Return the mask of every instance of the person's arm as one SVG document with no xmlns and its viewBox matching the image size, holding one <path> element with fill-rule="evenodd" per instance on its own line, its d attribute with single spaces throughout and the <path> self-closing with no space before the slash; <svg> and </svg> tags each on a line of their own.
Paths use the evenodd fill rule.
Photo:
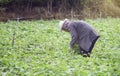
<svg viewBox="0 0 120 76">
<path fill-rule="evenodd" d="M 76 43 L 78 39 L 78 35 L 75 27 L 71 25 L 70 26 L 70 32 L 72 39 L 70 43 L 70 48 L 73 48 L 75 43 Z"/>
</svg>

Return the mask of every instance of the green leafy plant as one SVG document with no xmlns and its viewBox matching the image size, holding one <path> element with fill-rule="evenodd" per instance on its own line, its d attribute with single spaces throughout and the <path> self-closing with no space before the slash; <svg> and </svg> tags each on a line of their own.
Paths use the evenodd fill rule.
<svg viewBox="0 0 120 76">
<path fill-rule="evenodd" d="M 0 75 L 3 76 L 16 76 L 14 75 L 23 76 L 34 76 L 32 75 L 39 76 L 89 76 L 119 76 L 120 74 L 120 43 L 119 45 L 120 39 L 120 27 L 119 29 L 120 23 L 120 19 L 108 18 L 106 19 L 101 19 L 91 20 L 87 19 L 86 21 L 93 26 L 100 35 L 101 36 L 99 40 L 97 42 L 93 50 L 90 58 L 85 58 L 82 56 L 76 53 L 74 53 L 74 50 L 69 51 L 68 49 L 70 40 L 71 40 L 70 34 L 65 32 L 60 32 L 60 30 L 58 24 L 58 20 L 54 20 L 46 21 L 42 20 L 34 21 L 20 21 L 22 22 L 11 21 L 4 23 L 0 22 L 0 58 Z M 14 45 L 13 42 L 13 33 L 14 35 Z"/>
</svg>

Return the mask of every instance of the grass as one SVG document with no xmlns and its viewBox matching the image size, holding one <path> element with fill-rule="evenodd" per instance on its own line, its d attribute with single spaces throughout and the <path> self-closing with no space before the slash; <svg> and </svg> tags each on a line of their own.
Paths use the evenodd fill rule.
<svg viewBox="0 0 120 76">
<path fill-rule="evenodd" d="M 93 50 L 90 58 L 85 58 L 78 54 L 74 53 L 74 50 L 70 51 L 68 49 L 71 38 L 69 33 L 64 32 L 60 32 L 60 30 L 58 26 L 58 20 L 42 21 L 44 20 L 32 21 L 24 21 L 18 22 L 14 21 L 10 21 L 6 23 L 1 22 L 0 25 L 0 72 L 0 76 L 119 76 L 120 74 L 120 34 L 120 27 L 119 29 L 120 23 L 120 19 L 106 18 L 108 19 L 101 19 L 91 20 L 87 19 L 86 21 L 90 24 L 97 30 L 101 37 L 100 38 L 97 42 Z"/>
</svg>

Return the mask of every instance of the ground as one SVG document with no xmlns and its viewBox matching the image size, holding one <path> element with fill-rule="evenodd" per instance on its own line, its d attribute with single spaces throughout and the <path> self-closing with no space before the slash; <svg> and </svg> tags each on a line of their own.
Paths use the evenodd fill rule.
<svg viewBox="0 0 120 76">
<path fill-rule="evenodd" d="M 61 32 L 58 25 L 59 21 L 60 20 L 52 20 L 46 21 L 42 20 L 32 21 L 23 21 L 19 22 L 15 21 L 9 21 L 5 23 L 3 22 L 0 23 L 0 71 L 0 75 L 3 76 L 34 76 L 32 75 L 39 76 L 119 76 L 120 74 L 120 42 L 120 30 L 119 32 L 120 28 L 119 29 L 120 23 L 120 19 L 116 18 L 117 19 L 111 18 L 107 18 L 105 19 L 100 19 L 92 20 L 88 19 L 84 21 L 86 21 L 93 26 L 100 35 L 100 37 L 95 46 L 93 50 L 90 58 L 87 58 L 75 53 L 74 54 L 74 50 L 69 51 L 68 49 L 71 38 L 70 34 L 65 32 Z"/>
</svg>

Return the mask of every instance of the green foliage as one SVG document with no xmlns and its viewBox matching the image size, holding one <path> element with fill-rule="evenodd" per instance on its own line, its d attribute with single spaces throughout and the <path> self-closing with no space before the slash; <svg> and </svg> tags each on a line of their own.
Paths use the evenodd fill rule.
<svg viewBox="0 0 120 76">
<path fill-rule="evenodd" d="M 6 4 L 12 1 L 13 0 L 0 0 L 0 4 Z"/>
<path fill-rule="evenodd" d="M 120 27 L 119 29 L 120 23 L 120 19 L 113 19 L 109 18 L 107 19 L 85 20 L 89 23 L 97 30 L 101 37 L 100 38 L 96 44 L 94 48 L 90 58 L 85 58 L 78 54 L 74 53 L 74 50 L 68 51 L 69 43 L 71 38 L 70 37 L 69 33 L 61 32 L 58 26 L 58 21 L 55 20 L 47 21 L 40 20 L 36 21 L 24 21 L 18 22 L 14 21 L 10 21 L 6 23 L 0 23 L 0 71 L 0 75 L 3 76 L 54 76 L 119 76 L 120 74 L 120 43 L 119 45 L 120 39 Z M 12 46 L 12 43 L 13 33 L 15 38 L 14 41 L 14 46 Z"/>
<path fill-rule="evenodd" d="M 38 18 L 41 19 L 62 19 L 66 17 L 67 18 L 77 18 L 81 19 L 86 18 L 103 18 L 112 17 L 116 18 L 120 17 L 120 0 L 0 0 L 0 17 L 0 21 L 7 21 L 7 20 L 12 18 L 14 19 L 18 17 L 23 17 L 28 18 L 30 17 L 38 19 Z"/>
</svg>

